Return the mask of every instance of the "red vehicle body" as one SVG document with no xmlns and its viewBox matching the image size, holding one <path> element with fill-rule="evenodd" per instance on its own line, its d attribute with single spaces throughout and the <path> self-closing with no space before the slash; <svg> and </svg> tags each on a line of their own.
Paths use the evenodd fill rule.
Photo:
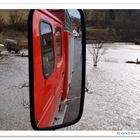
<svg viewBox="0 0 140 140">
<path fill-rule="evenodd" d="M 55 11 L 40 10 L 36 10 L 33 16 L 33 46 L 34 72 L 34 98 L 35 100 L 34 104 L 35 114 L 35 118 L 37 125 L 37 127 L 42 128 L 48 127 L 53 125 L 56 116 L 59 110 L 60 105 L 62 101 L 67 100 L 68 92 L 69 88 L 68 81 L 68 51 L 69 38 L 72 34 L 72 32 L 64 30 L 64 22 L 64 17 L 61 10 Z M 41 24 L 45 26 L 51 26 L 50 30 L 52 31 L 52 41 L 54 53 L 54 57 L 50 59 L 54 58 L 53 69 L 51 74 L 46 78 L 43 73 L 43 59 L 44 61 L 41 45 Z M 59 61 L 57 61 L 57 43 L 56 45 L 57 36 L 56 29 L 59 28 L 60 34 L 60 39 L 61 53 L 61 57 Z M 63 19 L 57 18 L 58 16 L 62 18 L 63 18 Z M 43 34 L 42 37 L 46 35 L 47 34 Z M 47 39 L 46 38 L 45 43 L 47 43 Z"/>
</svg>

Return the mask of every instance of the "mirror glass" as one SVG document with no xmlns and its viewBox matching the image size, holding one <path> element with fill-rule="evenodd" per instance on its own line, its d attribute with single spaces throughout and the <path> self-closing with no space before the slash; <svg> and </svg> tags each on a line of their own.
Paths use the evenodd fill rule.
<svg viewBox="0 0 140 140">
<path fill-rule="evenodd" d="M 34 77 L 33 78 L 30 86 L 31 90 L 31 98 L 32 108 L 31 106 L 32 114 L 32 126 L 36 129 L 44 129 L 70 123 L 74 121 L 78 118 L 80 111 L 81 94 L 82 70 L 82 35 L 81 16 L 78 10 L 36 10 L 32 12 L 32 18 L 31 16 L 32 21 L 31 25 L 29 29 L 31 33 L 28 40 L 32 40 L 32 48 L 30 52 L 33 55 L 30 59 L 30 63 L 34 65 L 30 68 L 31 72 L 30 78 Z"/>
<path fill-rule="evenodd" d="M 28 18 L 30 10 L 0 10 L 0 90 L 0 130 L 28 130 L 36 127 L 39 129 L 44 128 L 48 128 L 72 122 L 78 118 L 80 110 L 81 92 L 82 64 L 82 37 L 81 16 L 79 10 L 34 10 L 32 19 Z M 32 22 L 31 28 L 28 31 L 28 23 Z M 28 35 L 32 30 L 32 34 L 28 39 Z M 32 43 L 32 46 L 28 46 L 28 41 Z M 28 72 L 32 70 L 32 75 Z M 29 53 L 29 47 L 32 47 Z M 31 100 L 29 96 L 33 97 Z M 31 108 L 31 114 L 29 113 Z M 31 127 L 31 122 L 33 123 Z"/>
</svg>

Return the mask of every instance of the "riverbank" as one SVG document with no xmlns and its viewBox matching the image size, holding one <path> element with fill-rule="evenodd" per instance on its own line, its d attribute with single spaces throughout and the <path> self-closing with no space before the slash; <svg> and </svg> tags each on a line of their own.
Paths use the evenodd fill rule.
<svg viewBox="0 0 140 140">
<path fill-rule="evenodd" d="M 89 44 L 96 40 L 108 43 L 111 42 L 109 43 L 118 42 L 127 42 L 132 43 L 130 42 L 137 44 L 135 45 L 139 45 L 140 43 L 140 41 L 139 36 L 135 35 L 137 34 L 137 31 L 135 31 L 131 32 L 133 33 L 124 31 L 122 32 L 116 31 L 115 29 L 99 28 L 90 27 L 86 27 L 86 42 Z"/>
</svg>

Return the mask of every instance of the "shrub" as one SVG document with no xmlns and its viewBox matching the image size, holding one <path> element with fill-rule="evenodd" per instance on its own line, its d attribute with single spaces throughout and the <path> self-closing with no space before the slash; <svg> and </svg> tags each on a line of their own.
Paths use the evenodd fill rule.
<svg viewBox="0 0 140 140">
<path fill-rule="evenodd" d="M 9 24 L 14 28 L 17 30 L 22 31 L 24 33 L 27 29 L 27 21 L 24 17 L 24 14 L 17 10 L 13 10 L 15 11 L 11 11 L 11 13 L 9 15 Z"/>
<path fill-rule="evenodd" d="M 2 15 L 1 17 L 0 15 L 0 29 L 1 29 L 5 26 L 6 22 L 5 24 L 5 20 Z"/>
</svg>

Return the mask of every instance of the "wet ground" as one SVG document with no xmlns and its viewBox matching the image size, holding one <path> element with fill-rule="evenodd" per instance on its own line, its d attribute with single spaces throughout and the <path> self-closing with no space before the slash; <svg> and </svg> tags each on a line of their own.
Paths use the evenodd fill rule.
<svg viewBox="0 0 140 140">
<path fill-rule="evenodd" d="M 30 123 L 29 104 L 29 93 L 28 84 L 29 86 L 28 79 L 28 58 L 26 57 L 15 56 L 14 54 L 10 54 L 10 56 L 7 52 L 3 52 L 2 51 L 3 55 L 0 55 L 0 130 L 24 130 L 31 129 Z"/>
<path fill-rule="evenodd" d="M 126 44 L 120 43 L 122 44 L 113 43 L 115 44 L 105 44 L 105 47 L 107 47 L 107 51 L 102 57 L 101 61 L 98 64 L 97 68 L 93 67 L 92 59 L 92 55 L 89 53 L 88 48 L 91 45 L 87 45 L 87 76 L 89 92 L 86 93 L 84 110 L 82 118 L 78 123 L 65 129 L 70 130 L 140 130 L 140 65 L 132 64 L 128 64 L 124 61 L 135 61 L 138 57 L 140 61 L 140 46 Z"/>
</svg>

